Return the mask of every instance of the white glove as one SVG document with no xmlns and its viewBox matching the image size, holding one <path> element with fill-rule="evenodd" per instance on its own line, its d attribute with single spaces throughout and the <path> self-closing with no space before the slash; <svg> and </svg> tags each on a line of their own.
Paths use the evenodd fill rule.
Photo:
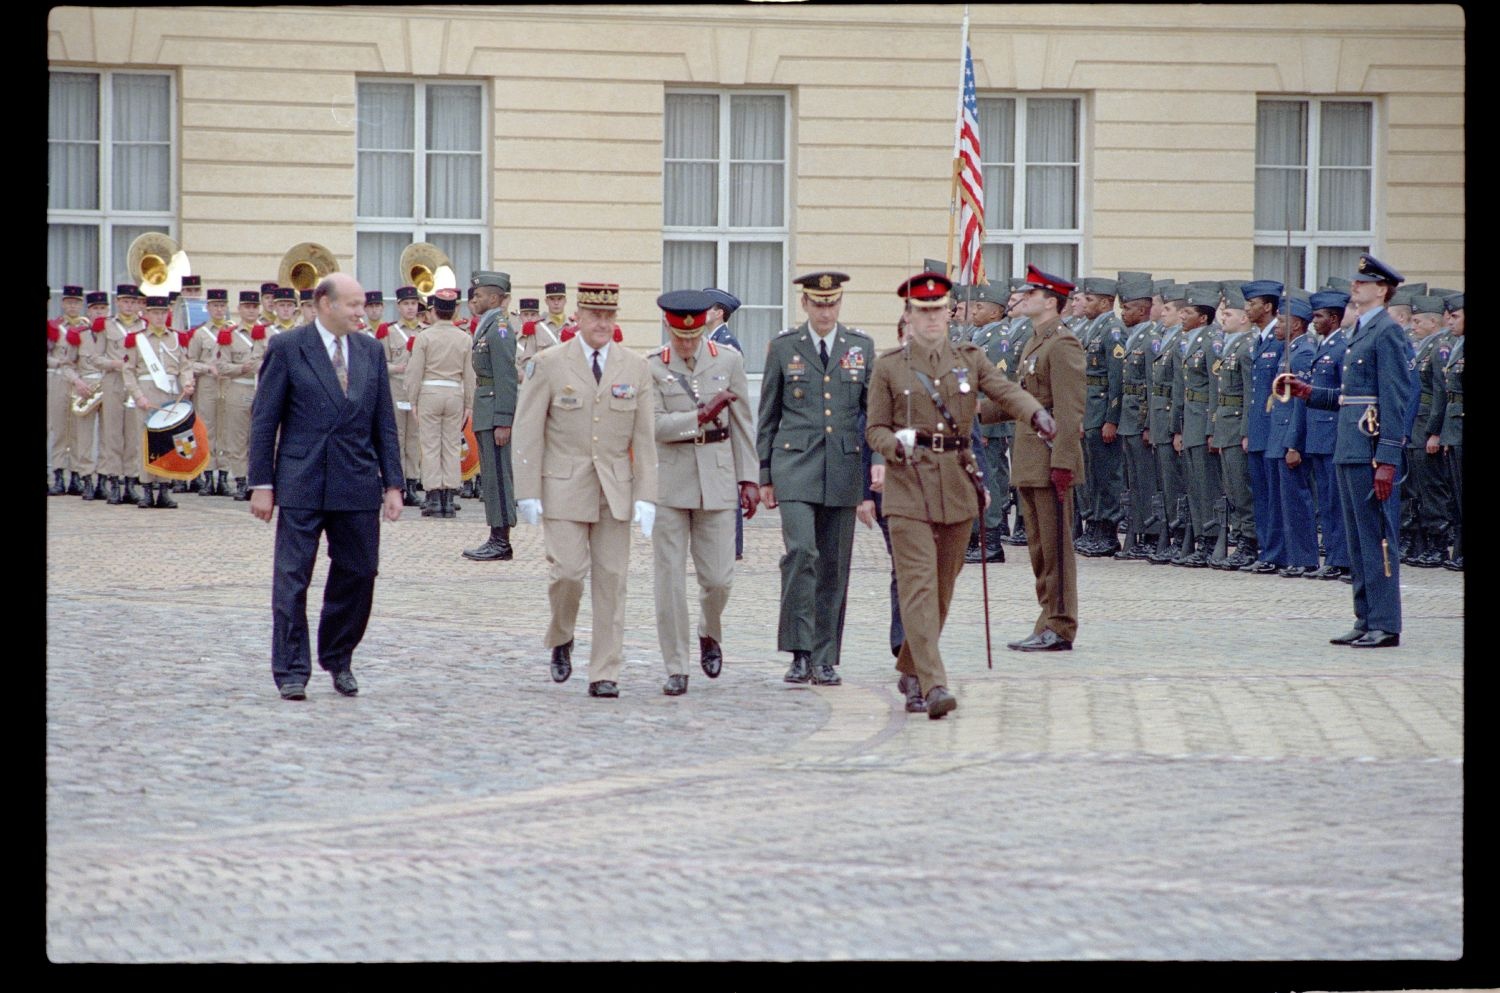
<svg viewBox="0 0 1500 993">
<path fill-rule="evenodd" d="M 518 513 L 521 521 L 529 525 L 535 525 L 540 522 L 543 511 L 541 499 L 523 499 L 518 501 Z"/>
<path fill-rule="evenodd" d="M 902 445 L 903 451 L 903 455 L 908 456 L 916 449 L 916 429 L 909 427 L 899 430 L 895 432 L 895 438 Z"/>
<path fill-rule="evenodd" d="M 643 501 L 636 501 L 633 522 L 640 525 L 642 537 L 651 538 L 656 512 L 654 503 Z"/>
</svg>

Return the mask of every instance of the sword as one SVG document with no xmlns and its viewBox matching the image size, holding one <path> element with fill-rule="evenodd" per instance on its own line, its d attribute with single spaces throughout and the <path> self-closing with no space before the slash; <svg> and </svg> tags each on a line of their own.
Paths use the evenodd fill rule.
<svg viewBox="0 0 1500 993">
<path fill-rule="evenodd" d="M 1065 515 L 1067 510 L 1065 497 L 1052 486 L 1057 500 L 1058 510 L 1058 520 L 1055 532 L 1056 556 L 1059 569 L 1058 581 L 1055 590 L 1055 612 L 1059 617 L 1065 613 L 1065 595 L 1064 597 L 1066 539 L 1064 535 Z M 1054 449 L 1053 443 L 1042 438 L 1050 452 Z"/>
</svg>

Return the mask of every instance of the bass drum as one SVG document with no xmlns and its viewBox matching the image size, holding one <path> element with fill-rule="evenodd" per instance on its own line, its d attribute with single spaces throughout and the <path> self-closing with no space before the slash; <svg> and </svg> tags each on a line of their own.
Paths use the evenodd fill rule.
<svg viewBox="0 0 1500 993">
<path fill-rule="evenodd" d="M 191 403 L 184 399 L 153 411 L 147 416 L 143 448 L 143 465 L 149 474 L 165 479 L 187 481 L 195 478 L 201 474 L 211 454 L 207 432 Z"/>
<path fill-rule="evenodd" d="M 472 427 L 472 418 L 467 418 L 464 422 L 460 450 L 460 462 L 461 478 L 465 483 L 471 480 L 480 472 L 480 451 L 477 439 Z"/>
</svg>

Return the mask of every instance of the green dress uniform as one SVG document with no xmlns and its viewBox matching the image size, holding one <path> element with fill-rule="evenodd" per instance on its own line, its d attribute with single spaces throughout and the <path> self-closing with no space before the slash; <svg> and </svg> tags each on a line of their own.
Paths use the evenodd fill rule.
<svg viewBox="0 0 1500 993">
<path fill-rule="evenodd" d="M 1463 564 L 1463 460 L 1463 405 L 1464 335 L 1452 334 L 1448 359 L 1440 371 L 1434 373 L 1432 408 L 1427 421 L 1427 435 L 1438 435 L 1453 494 L 1454 530 L 1452 557 L 1443 563 L 1446 568 L 1461 569 Z M 1445 299 L 1445 309 L 1463 309 L 1463 294 Z"/>
<path fill-rule="evenodd" d="M 1188 481 L 1187 493 L 1196 549 L 1185 542 L 1182 556 L 1173 563 L 1201 567 L 1207 565 L 1218 530 L 1213 511 L 1222 490 L 1218 454 L 1210 451 L 1210 413 L 1217 409 L 1217 384 L 1214 367 L 1221 359 L 1223 351 L 1223 333 L 1216 323 L 1210 323 L 1191 332 L 1182 345 L 1182 368 L 1173 399 L 1185 457 Z M 1190 295 L 1189 303 L 1207 298 Z"/>
<path fill-rule="evenodd" d="M 1439 388 L 1444 390 L 1443 400 L 1446 404 L 1446 388 L 1441 376 L 1451 354 L 1455 340 L 1447 329 L 1429 335 L 1418 342 L 1415 358 L 1419 387 L 1417 418 L 1407 451 L 1408 480 L 1403 485 L 1403 493 L 1411 492 L 1415 506 L 1415 546 L 1407 563 L 1423 568 L 1438 567 L 1446 558 L 1449 530 L 1456 518 L 1453 495 L 1448 483 L 1448 474 L 1441 448 L 1436 455 L 1427 455 L 1426 444 L 1430 434 L 1441 434 L 1441 420 L 1434 426 L 1432 416 Z M 1421 306 L 1430 298 L 1422 297 L 1416 305 Z"/>
<path fill-rule="evenodd" d="M 512 426 L 517 406 L 516 341 L 507 324 L 504 308 L 497 306 L 483 315 L 473 336 L 471 357 L 475 378 L 475 390 L 471 425 L 480 449 L 482 492 L 489 527 L 508 529 L 518 521 L 512 462 L 512 445 L 495 445 L 493 428 Z M 509 291 L 508 276 L 504 284 L 505 292 Z"/>
<path fill-rule="evenodd" d="M 1241 444 L 1247 436 L 1245 412 L 1259 337 L 1255 331 L 1249 329 L 1226 336 L 1222 357 L 1216 363 L 1216 389 L 1217 405 L 1214 412 L 1212 444 L 1219 449 L 1223 491 L 1230 500 L 1229 522 L 1232 535 L 1238 535 L 1235 555 L 1226 560 L 1225 567 L 1238 568 L 1253 561 L 1240 552 L 1247 542 L 1254 542 L 1256 537 L 1248 455 Z"/>
<path fill-rule="evenodd" d="M 1131 497 L 1132 531 L 1137 535 L 1137 545 L 1117 553 L 1117 558 L 1145 560 L 1150 552 L 1145 543 L 1153 500 L 1160 492 L 1157 469 L 1151 449 L 1143 441 L 1144 434 L 1149 428 L 1149 394 L 1152 368 L 1161 337 L 1159 325 L 1148 320 L 1127 329 L 1121 375 L 1121 404 L 1118 430 L 1125 460 L 1126 485 Z M 1148 533 L 1157 534 L 1166 521 L 1158 520 Z"/>
<path fill-rule="evenodd" d="M 1181 377 L 1182 347 L 1185 335 L 1179 323 L 1162 329 L 1151 367 L 1149 422 L 1150 442 L 1155 458 L 1160 488 L 1163 494 L 1166 523 L 1170 528 L 1183 527 L 1187 522 L 1177 520 L 1177 506 L 1187 492 L 1184 458 L 1172 445 L 1172 436 L 1181 430 L 1180 411 L 1173 403 L 1174 387 Z M 1180 299 L 1180 289 L 1174 284 L 1164 289 L 1164 300 Z M 1153 553 L 1149 561 L 1155 564 L 1164 564 L 1171 561 L 1172 556 Z"/>
<path fill-rule="evenodd" d="M 757 441 L 761 486 L 772 485 L 779 506 L 785 553 L 781 559 L 781 599 L 777 650 L 797 653 L 809 653 L 812 672 L 836 678 L 828 667 L 839 664 L 843 605 L 847 588 L 856 507 L 864 495 L 861 421 L 867 405 L 868 377 L 874 354 L 872 339 L 864 331 L 837 324 L 826 338 L 828 361 L 821 360 L 818 336 L 807 323 L 780 333 L 768 346 L 759 405 Z"/>
<path fill-rule="evenodd" d="M 1118 441 L 1106 443 L 1102 437 L 1104 424 L 1119 425 L 1123 388 L 1122 369 L 1127 350 L 1125 329 L 1113 308 L 1088 321 L 1080 333 L 1086 356 L 1086 405 L 1083 425 L 1087 482 L 1080 492 L 1089 529 L 1078 550 L 1089 555 L 1112 555 L 1119 551 L 1117 532 L 1121 514 L 1120 495 L 1124 487 L 1124 448 Z M 1117 291 L 1117 280 L 1091 276 L 1081 281 L 1084 293 L 1114 296 Z"/>
</svg>

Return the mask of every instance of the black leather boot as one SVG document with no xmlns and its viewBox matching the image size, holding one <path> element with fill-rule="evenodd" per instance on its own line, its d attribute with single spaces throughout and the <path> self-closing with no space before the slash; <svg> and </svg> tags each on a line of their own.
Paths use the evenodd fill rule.
<svg viewBox="0 0 1500 993">
<path fill-rule="evenodd" d="M 137 508 L 148 509 L 154 506 L 154 488 L 155 484 L 142 484 L 136 502 Z"/>
<path fill-rule="evenodd" d="M 214 471 L 210 470 L 203 473 L 199 478 L 193 482 L 199 496 L 204 497 L 210 497 L 216 495 L 218 491 L 216 486 L 215 475 Z"/>
<path fill-rule="evenodd" d="M 118 477 L 110 476 L 108 479 L 108 491 L 105 502 L 109 505 L 119 505 L 122 501 L 122 497 L 120 483 Z"/>
<path fill-rule="evenodd" d="M 47 491 L 47 496 L 58 496 L 66 494 L 67 488 L 64 482 L 64 470 L 55 468 L 53 480 Z"/>
<path fill-rule="evenodd" d="M 513 558 L 513 551 L 509 541 L 509 527 L 492 527 L 487 541 L 477 548 L 463 551 L 463 557 L 477 561 L 498 561 L 509 560 Z"/>
<path fill-rule="evenodd" d="M 984 548 L 985 562 L 990 563 L 1005 563 L 1005 557 L 1002 529 L 998 527 L 986 529 Z"/>
<path fill-rule="evenodd" d="M 158 483 L 156 486 L 156 494 L 155 507 L 163 509 L 175 509 L 179 506 L 171 497 L 174 487 L 166 483 Z"/>
<path fill-rule="evenodd" d="M 453 518 L 456 516 L 455 505 L 457 492 L 450 488 L 443 491 L 443 511 L 442 516 L 446 518 Z"/>
<path fill-rule="evenodd" d="M 71 472 L 67 494 L 70 495 L 81 495 L 83 491 L 82 486 L 82 477 L 76 472 Z"/>
<path fill-rule="evenodd" d="M 402 495 L 402 502 L 405 507 L 417 506 L 419 502 L 415 492 L 415 484 L 413 480 L 407 479 L 404 484 Z"/>
<path fill-rule="evenodd" d="M 981 559 L 981 544 L 980 537 L 982 528 L 976 524 L 972 530 L 967 544 L 963 558 L 964 563 L 978 563 Z"/>
<path fill-rule="evenodd" d="M 88 501 L 93 501 L 96 497 L 96 488 L 93 476 L 83 476 L 82 482 L 81 499 Z"/>
<path fill-rule="evenodd" d="M 237 501 L 247 501 L 251 498 L 248 490 L 246 477 L 235 477 L 235 489 L 233 493 L 233 498 Z"/>
<path fill-rule="evenodd" d="M 438 491 L 434 490 L 425 490 L 425 499 L 421 506 L 420 515 L 426 517 L 431 517 L 438 513 L 440 509 L 438 502 Z"/>
</svg>

